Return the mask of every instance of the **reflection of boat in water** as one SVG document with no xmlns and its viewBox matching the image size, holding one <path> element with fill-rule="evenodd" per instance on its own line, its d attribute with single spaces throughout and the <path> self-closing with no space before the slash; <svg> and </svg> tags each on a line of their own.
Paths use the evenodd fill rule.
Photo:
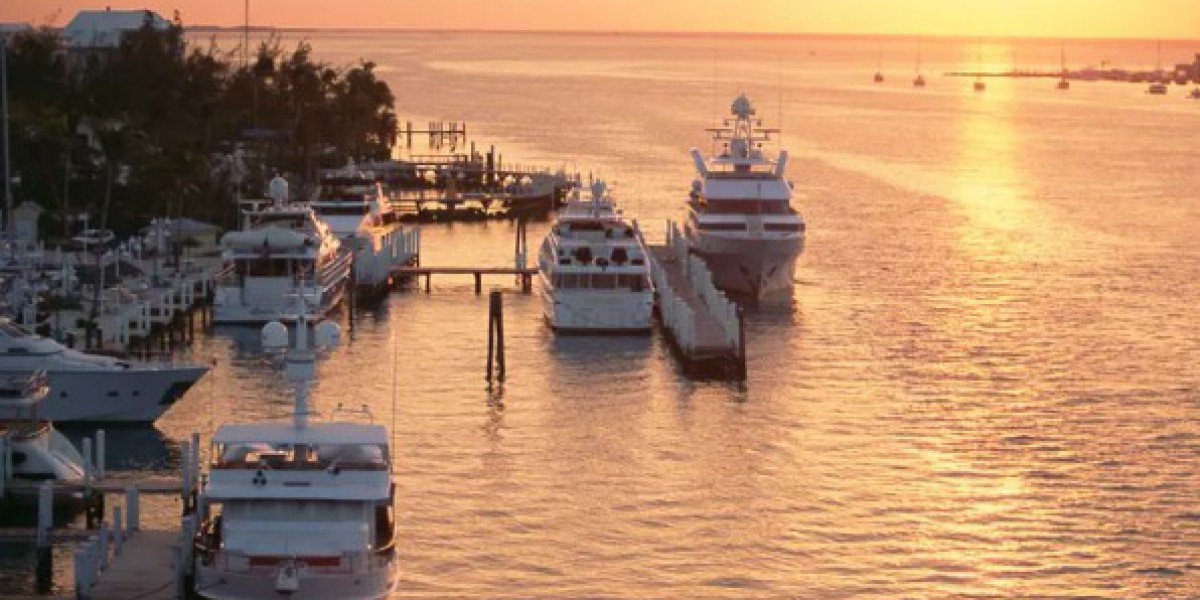
<svg viewBox="0 0 1200 600">
<path fill-rule="evenodd" d="M 541 246 L 539 257 L 539 281 L 545 319 L 556 331 L 571 333 L 643 333 L 651 330 L 654 296 L 645 249 L 636 231 L 617 211 L 605 184 L 601 180 L 592 184 L 592 199 L 580 200 L 577 192 L 560 214 Z"/>
<path fill-rule="evenodd" d="M 792 187 L 784 178 L 788 160 L 786 151 L 781 151 L 776 161 L 768 158 L 761 148 L 777 130 L 763 129 L 749 100 L 742 94 L 734 101 L 731 108 L 734 119 L 726 119 L 724 127 L 712 129 L 714 143 L 723 145 L 720 153 L 706 162 L 698 149 L 692 149 L 692 156 L 701 179 L 694 182 L 687 208 L 685 235 L 690 250 L 705 260 L 717 287 L 728 292 L 750 296 L 757 301 L 773 295 L 791 293 L 797 260 L 804 247 L 806 233 L 804 220 L 791 205 Z"/>
<path fill-rule="evenodd" d="M 194 591 L 203 597 L 215 600 L 286 598 L 293 600 L 385 599 L 399 582 L 391 455 L 387 429 L 380 425 L 341 421 L 309 422 L 308 387 L 316 357 L 308 346 L 307 317 L 301 314 L 296 328 L 296 347 L 288 356 L 288 375 L 297 387 L 291 422 L 222 425 L 212 436 L 212 461 L 198 498 L 202 522 L 195 537 Z M 325 322 L 316 328 L 317 340 L 334 337 L 324 328 L 337 326 Z M 287 331 L 277 323 L 273 325 L 286 344 Z"/>
<path fill-rule="evenodd" d="M 82 484 L 85 476 L 84 459 L 68 439 L 47 420 L 38 416 L 39 407 L 50 392 L 49 379 L 43 371 L 24 377 L 0 379 L 0 460 L 4 460 L 4 466 L 0 468 L 0 476 L 9 481 L 39 482 L 50 481 Z M 37 492 L 34 486 L 12 486 L 4 498 L 26 503 L 35 501 Z M 55 497 L 58 503 L 77 505 L 83 501 L 79 494 Z"/>
<path fill-rule="evenodd" d="M 307 204 L 286 203 L 286 183 L 277 177 L 272 183 L 274 202 L 266 207 L 256 202 L 243 212 L 243 230 L 226 233 L 221 240 L 224 268 L 217 278 L 212 319 L 216 323 L 258 323 L 279 319 L 294 319 L 289 296 L 299 293 L 323 315 L 339 303 L 348 284 L 353 255 Z"/>
<path fill-rule="evenodd" d="M 208 369 L 202 366 L 149 363 L 88 354 L 64 346 L 54 340 L 37 335 L 5 318 L 0 318 L 0 377 L 25 376 L 38 371 L 45 371 L 52 392 L 39 409 L 39 415 L 52 421 L 127 422 L 153 422 L 170 408 Z"/>
</svg>

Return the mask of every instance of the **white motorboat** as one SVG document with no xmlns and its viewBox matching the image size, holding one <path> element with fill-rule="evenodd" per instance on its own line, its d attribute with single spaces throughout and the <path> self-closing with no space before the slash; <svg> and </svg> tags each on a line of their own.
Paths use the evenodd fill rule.
<svg viewBox="0 0 1200 600">
<path fill-rule="evenodd" d="M 271 598 L 298 600 L 375 600 L 388 597 L 398 583 L 398 562 L 395 545 L 394 489 L 388 432 L 382 425 L 352 422 L 309 422 L 307 381 L 312 377 L 314 355 L 307 347 L 307 317 L 298 317 L 296 348 L 288 357 L 289 377 L 296 385 L 294 414 L 290 422 L 223 425 L 213 434 L 209 473 L 198 496 L 201 524 L 194 539 L 194 591 L 211 600 L 253 600 Z M 316 329 L 319 340 L 322 327 L 337 327 L 324 322 Z M 286 328 L 270 323 L 276 327 L 285 341 Z"/>
<path fill-rule="evenodd" d="M 70 483 L 82 483 L 85 475 L 84 459 L 67 438 L 53 427 L 52 423 L 39 414 L 40 406 L 50 392 L 50 385 L 44 371 L 27 376 L 0 379 L 0 460 L 11 466 L 11 471 L 0 475 L 13 480 L 40 481 L 58 481 Z M 31 493 L 28 498 L 17 498 L 29 502 L 35 497 Z M 19 488 L 19 490 L 32 490 L 32 488 Z"/>
<path fill-rule="evenodd" d="M 0 318 L 0 377 L 26 376 L 38 371 L 46 371 L 51 393 L 38 409 L 41 417 L 54 421 L 121 422 L 151 423 L 169 409 L 208 369 L 204 366 L 141 362 L 87 354 L 64 346 L 54 340 L 37 335 L 5 318 Z"/>
<path fill-rule="evenodd" d="M 791 294 L 797 260 L 804 247 L 806 228 L 805 219 L 791 206 L 792 184 L 784 179 L 788 158 L 786 149 L 774 161 L 764 153 L 763 146 L 778 130 L 762 128 L 751 103 L 743 93 L 732 104 L 733 119 L 725 119 L 725 127 L 710 129 L 720 149 L 718 154 L 706 162 L 699 150 L 692 148 L 692 154 L 700 179 L 694 182 L 687 206 L 685 237 L 691 251 L 704 259 L 713 275 L 715 285 L 728 293 L 746 296 L 755 301 Z"/>
<path fill-rule="evenodd" d="M 545 318 L 556 331 L 578 333 L 643 333 L 651 330 L 654 294 L 646 252 L 639 234 L 619 213 L 602 180 L 592 184 L 592 199 L 580 200 L 577 189 L 574 197 L 559 213 L 556 221 L 541 246 L 539 257 L 539 282 Z"/>
<path fill-rule="evenodd" d="M 376 289 L 386 286 L 392 269 L 409 258 L 403 251 L 403 225 L 399 222 L 398 215 L 388 206 L 381 186 L 370 174 L 359 171 L 351 167 L 324 176 L 311 205 L 316 214 L 353 253 L 353 281 L 356 286 Z"/>
<path fill-rule="evenodd" d="M 318 315 L 324 315 L 341 301 L 349 281 L 353 255 L 307 204 L 286 202 L 286 183 L 281 194 L 274 194 L 278 188 L 273 181 L 274 203 L 251 202 L 249 208 L 243 211 L 243 228 L 239 231 L 226 233 L 221 240 L 224 267 L 217 278 L 213 312 L 213 323 L 261 323 L 273 320 L 295 320 L 290 296 L 298 293 L 316 308 Z"/>
</svg>

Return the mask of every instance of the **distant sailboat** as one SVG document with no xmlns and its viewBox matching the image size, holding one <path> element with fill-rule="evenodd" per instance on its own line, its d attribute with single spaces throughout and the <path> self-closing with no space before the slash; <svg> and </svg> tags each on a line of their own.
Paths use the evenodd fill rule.
<svg viewBox="0 0 1200 600">
<path fill-rule="evenodd" d="M 986 89 L 986 85 L 982 79 L 982 39 L 980 39 L 977 46 L 977 60 L 976 79 L 973 85 L 974 92 L 984 92 Z"/>
<path fill-rule="evenodd" d="M 1070 89 L 1070 83 L 1067 77 L 1068 73 L 1066 65 L 1065 52 L 1065 42 L 1062 42 L 1060 49 L 1060 60 L 1061 66 L 1060 79 L 1057 84 L 1057 89 L 1060 90 L 1065 91 Z"/>
<path fill-rule="evenodd" d="M 880 48 L 877 55 L 877 70 L 874 76 L 874 83 L 879 84 L 884 83 L 885 79 L 884 75 L 882 72 L 882 48 Z"/>
<path fill-rule="evenodd" d="M 1163 80 L 1161 62 L 1161 40 L 1159 40 L 1157 46 L 1156 68 L 1153 81 L 1149 86 L 1146 93 L 1152 95 L 1166 95 L 1168 91 L 1168 86 Z"/>
<path fill-rule="evenodd" d="M 915 77 L 913 81 L 913 86 L 917 88 L 924 88 L 926 84 L 926 81 L 921 72 L 922 56 L 922 42 L 921 38 L 917 38 L 917 51 L 916 58 Z"/>
</svg>

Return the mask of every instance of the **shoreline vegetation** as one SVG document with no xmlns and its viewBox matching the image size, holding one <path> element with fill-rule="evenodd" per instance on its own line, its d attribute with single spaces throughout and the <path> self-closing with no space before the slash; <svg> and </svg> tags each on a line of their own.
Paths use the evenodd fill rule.
<svg viewBox="0 0 1200 600">
<path fill-rule="evenodd" d="M 88 214 L 93 227 L 114 230 L 121 238 L 144 226 L 153 217 L 188 217 L 234 227 L 237 221 L 236 198 L 264 196 L 266 183 L 276 172 L 286 175 L 300 191 L 315 185 L 320 169 L 344 165 L 348 156 L 358 161 L 389 159 L 398 133 L 393 91 L 374 74 L 375 64 L 364 60 L 343 67 L 313 60 L 313 47 L 303 39 L 288 51 L 274 34 L 244 54 L 241 45 L 227 52 L 217 48 L 215 36 L 202 43 L 184 29 L 177 15 L 168 28 L 154 28 L 149 21 L 124 35 L 117 47 L 69 48 L 56 29 L 46 28 L 14 34 L 7 42 L 11 169 L 18 176 L 13 205 L 32 200 L 44 208 L 40 229 L 54 241 L 68 239 L 78 231 L 80 214 Z"/>
</svg>

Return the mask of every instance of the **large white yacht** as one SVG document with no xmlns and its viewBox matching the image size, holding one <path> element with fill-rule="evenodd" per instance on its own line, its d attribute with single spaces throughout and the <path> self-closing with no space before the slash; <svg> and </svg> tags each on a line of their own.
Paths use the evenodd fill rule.
<svg viewBox="0 0 1200 600">
<path fill-rule="evenodd" d="M 0 377 L 26 376 L 37 371 L 46 371 L 50 388 L 49 397 L 39 406 L 39 416 L 53 421 L 124 422 L 153 422 L 167 410 L 208 370 L 204 366 L 138 362 L 88 354 L 64 346 L 54 340 L 37 335 L 5 318 L 0 318 Z"/>
<path fill-rule="evenodd" d="M 361 288 L 377 289 L 386 286 L 392 268 L 407 259 L 402 247 L 403 227 L 396 214 L 387 203 L 382 187 L 369 173 L 358 171 L 352 165 L 344 169 L 328 174 L 323 178 L 311 204 L 316 214 L 354 254 L 353 269 L 353 283 Z"/>
<path fill-rule="evenodd" d="M 578 191 L 559 214 L 539 253 L 539 281 L 545 318 L 556 331 L 580 333 L 637 333 L 650 331 L 654 298 L 654 292 L 645 249 L 637 232 L 618 212 L 604 182 L 597 181 L 592 184 L 591 200 L 580 200 Z"/>
<path fill-rule="evenodd" d="M 14 479 L 34 481 L 50 480 L 72 483 L 82 483 L 84 476 L 83 458 L 67 438 L 40 414 L 40 405 L 50 393 L 48 379 L 43 371 L 28 376 L 0 379 L 0 445 L 9 456 L 0 458 L 11 465 L 12 471 L 6 475 Z M 26 501 L 33 498 L 19 498 Z"/>
<path fill-rule="evenodd" d="M 779 130 L 763 129 L 750 101 L 743 93 L 732 102 L 733 119 L 726 119 L 723 127 L 711 129 L 717 154 L 706 162 L 698 149 L 692 149 L 693 159 L 700 178 L 694 182 L 688 203 L 685 236 L 691 250 L 705 260 L 719 289 L 758 301 L 792 291 L 795 266 L 805 242 L 805 221 L 791 205 L 792 185 L 784 179 L 788 158 L 786 149 L 774 161 L 765 154 L 762 146 Z"/>
<path fill-rule="evenodd" d="M 296 319 L 289 296 L 299 293 L 316 308 L 318 315 L 324 315 L 341 301 L 349 278 L 353 255 L 323 221 L 317 218 L 312 208 L 306 204 L 286 202 L 286 186 L 281 196 L 273 192 L 274 202 L 252 202 L 244 212 L 242 230 L 226 233 L 221 240 L 224 267 L 217 280 L 212 321 L 216 323 L 261 323 L 278 319 L 291 320 Z"/>
<path fill-rule="evenodd" d="M 309 422 L 307 381 L 312 375 L 314 356 L 307 346 L 306 317 L 297 309 L 296 348 L 288 357 L 289 377 L 296 385 L 294 414 L 290 422 L 222 425 L 213 436 L 209 472 L 198 497 L 201 524 L 194 539 L 194 589 L 198 595 L 214 600 L 252 600 L 274 598 L 297 600 L 375 600 L 388 597 L 398 583 L 398 564 L 395 545 L 394 487 L 387 429 L 380 425 L 352 422 Z M 337 327 L 323 322 L 316 331 L 319 339 L 322 327 Z M 286 341 L 286 328 L 275 325 Z"/>
</svg>

